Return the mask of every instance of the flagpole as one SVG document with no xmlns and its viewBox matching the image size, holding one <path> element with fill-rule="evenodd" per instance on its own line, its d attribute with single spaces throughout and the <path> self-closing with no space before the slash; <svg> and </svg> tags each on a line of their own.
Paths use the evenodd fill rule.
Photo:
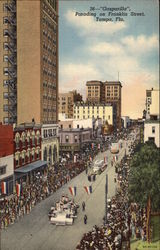
<svg viewBox="0 0 160 250">
<path fill-rule="evenodd" d="M 108 174 L 106 174 L 106 178 L 105 191 L 105 223 L 107 223 L 107 201 L 108 187 Z"/>
</svg>

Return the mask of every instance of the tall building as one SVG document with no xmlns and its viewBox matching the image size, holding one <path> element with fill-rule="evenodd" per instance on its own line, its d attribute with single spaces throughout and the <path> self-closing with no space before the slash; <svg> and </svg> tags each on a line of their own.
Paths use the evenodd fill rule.
<svg viewBox="0 0 160 250">
<path fill-rule="evenodd" d="M 69 93 L 60 93 L 59 96 L 59 114 L 65 114 L 67 118 L 73 118 L 73 109 L 74 103 L 79 102 L 83 101 L 82 100 L 82 95 L 81 95 L 75 90 L 71 91 L 67 92 Z"/>
<path fill-rule="evenodd" d="M 88 81 L 86 82 L 87 92 L 86 94 L 87 98 L 86 97 L 87 101 L 87 102 L 92 103 L 100 103 L 104 102 L 104 92 L 105 94 L 104 89 L 105 91 L 104 87 L 104 83 L 100 81 L 94 80 L 90 80 L 92 81 Z"/>
<path fill-rule="evenodd" d="M 88 103 L 101 103 L 112 104 L 116 109 L 117 123 L 116 121 L 115 127 L 120 129 L 121 127 L 121 90 L 122 86 L 120 81 L 104 81 L 106 82 L 97 81 L 93 80 L 95 81 L 87 81 L 86 85 L 87 89 L 86 94 L 86 99 Z"/>
<path fill-rule="evenodd" d="M 153 88 L 150 90 L 146 90 L 146 118 L 148 119 L 152 117 L 154 118 L 155 117 L 159 116 L 160 112 L 160 108 L 159 108 L 160 103 L 159 99 L 160 101 L 160 90 L 158 89 L 153 89 Z"/>
<path fill-rule="evenodd" d="M 105 84 L 105 103 L 111 103 L 109 104 L 115 105 L 116 109 L 116 120 L 117 122 L 116 127 L 119 129 L 121 129 L 121 100 L 122 102 L 121 94 L 121 90 L 122 86 L 120 81 L 115 82 L 111 81 L 106 81 Z"/>
<path fill-rule="evenodd" d="M 58 119 L 58 0 L 31 0 L 33 1 L 23 0 L 19 1 L 13 0 L 2 0 L 0 3 L 0 55 L 2 55 L 0 58 L 0 121 L 6 124 L 31 122 L 34 117 L 35 123 L 56 123 Z"/>
</svg>

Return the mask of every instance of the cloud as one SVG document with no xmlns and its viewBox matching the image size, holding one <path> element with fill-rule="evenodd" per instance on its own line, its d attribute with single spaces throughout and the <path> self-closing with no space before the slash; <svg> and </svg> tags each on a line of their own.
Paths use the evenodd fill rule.
<svg viewBox="0 0 160 250">
<path fill-rule="evenodd" d="M 120 40 L 116 43 L 111 41 L 112 42 L 100 42 L 96 43 L 91 46 L 89 46 L 88 50 L 92 53 L 96 53 L 96 55 L 113 56 L 117 57 L 118 56 L 123 56 L 123 60 L 120 61 L 123 62 L 125 56 L 131 54 L 133 59 L 134 58 L 141 56 L 141 54 L 147 55 L 147 53 L 152 51 L 153 50 L 158 48 L 158 38 L 156 35 L 148 36 L 149 37 L 142 35 L 136 37 L 130 36 L 128 36 Z"/>
<path fill-rule="evenodd" d="M 132 36 L 128 36 L 122 39 L 121 42 L 121 43 L 127 47 L 127 49 L 134 53 L 146 53 L 150 51 L 159 47 L 159 43 L 157 35 L 148 36 L 148 37 L 144 35 L 141 35 L 136 37 Z"/>
<path fill-rule="evenodd" d="M 72 89 L 76 88 L 79 90 L 83 90 L 84 93 L 85 84 L 87 80 L 95 80 L 100 78 L 100 73 L 97 69 L 95 65 L 91 63 L 77 64 L 79 63 L 65 63 L 67 64 L 63 64 L 60 69 L 60 82 L 61 86 L 63 86 L 60 91 L 62 90 L 62 92 L 71 90 Z"/>
<path fill-rule="evenodd" d="M 126 28 L 126 26 L 125 22 L 99 22 L 95 21 L 94 17 L 90 16 L 77 16 L 75 15 L 76 11 L 70 10 L 68 10 L 65 16 L 66 19 L 69 24 L 78 29 L 79 29 L 79 33 L 78 34 L 82 36 L 88 35 L 92 35 L 92 36 L 96 34 L 96 35 L 103 34 L 112 34 L 115 32 L 117 32 L 125 28 Z"/>
<path fill-rule="evenodd" d="M 94 53 L 96 53 L 102 55 L 110 55 L 114 56 L 112 55 L 123 54 L 124 52 L 124 50 L 122 46 L 116 43 L 103 42 L 99 42 L 101 43 L 96 44 L 91 47 L 90 46 L 90 51 Z"/>
</svg>

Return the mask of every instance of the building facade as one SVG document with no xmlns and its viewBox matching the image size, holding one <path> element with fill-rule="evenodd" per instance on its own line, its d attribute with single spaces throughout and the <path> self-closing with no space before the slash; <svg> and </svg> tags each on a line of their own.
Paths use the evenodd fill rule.
<svg viewBox="0 0 160 250">
<path fill-rule="evenodd" d="M 131 125 L 131 121 L 129 117 L 127 116 L 122 116 L 122 126 L 123 128 L 127 128 Z"/>
<path fill-rule="evenodd" d="M 84 119 L 93 118 L 97 119 L 100 118 L 102 119 L 102 123 L 108 122 L 108 124 L 112 125 L 115 123 L 116 115 L 114 107 L 110 105 L 104 104 L 91 104 L 87 103 L 81 104 L 82 103 L 74 105 L 74 119 Z"/>
<path fill-rule="evenodd" d="M 26 124 L 28 123 L 20 125 L 14 127 L 14 168 L 15 170 L 19 168 L 23 167 L 36 161 L 41 160 L 41 125 L 35 124 Z"/>
<path fill-rule="evenodd" d="M 42 126 L 41 132 L 42 136 L 42 143 L 41 148 L 42 156 L 42 160 L 45 161 L 49 162 L 50 165 L 53 165 L 59 161 L 59 138 L 58 129 L 58 125 L 54 124 L 45 124 L 43 125 Z"/>
<path fill-rule="evenodd" d="M 92 139 L 92 130 L 91 128 L 81 129 L 74 129 L 70 128 L 72 129 L 61 129 L 59 130 L 60 140 L 60 153 L 65 152 L 70 152 L 72 153 L 80 151 L 83 144 L 91 141 Z"/>
<path fill-rule="evenodd" d="M 160 120 L 146 120 L 144 123 L 144 142 L 149 141 L 151 141 L 155 143 L 158 148 L 160 148 Z"/>
<path fill-rule="evenodd" d="M 147 119 L 151 118 L 151 119 L 155 117 L 159 116 L 160 112 L 160 107 L 159 109 L 160 103 L 160 90 L 158 89 L 153 89 L 153 88 L 150 90 L 146 90 L 146 117 Z"/>
<path fill-rule="evenodd" d="M 86 94 L 87 98 L 86 99 L 88 103 L 100 103 L 111 104 L 116 107 L 116 124 L 114 124 L 114 127 L 121 129 L 121 102 L 122 100 L 121 95 L 121 91 L 122 85 L 120 81 L 107 81 L 103 82 L 99 81 L 89 81 L 86 83 L 86 87 L 87 89 Z"/>
<path fill-rule="evenodd" d="M 13 182 L 14 166 L 13 164 L 14 160 L 14 156 L 13 137 L 13 127 L 10 125 L 4 125 L 0 124 L 0 185 L 0 195 L 4 194 L 7 195 L 11 194 L 13 191 Z M 5 183 L 5 190 L 2 191 L 2 183 Z"/>
<path fill-rule="evenodd" d="M 74 103 L 82 101 L 82 96 L 74 90 L 75 91 L 71 91 L 67 93 L 59 93 L 59 114 L 66 114 L 64 115 L 68 118 L 73 118 L 73 109 Z"/>
<path fill-rule="evenodd" d="M 105 84 L 105 103 L 111 104 L 116 106 L 116 127 L 117 129 L 121 129 L 121 101 L 122 103 L 121 89 L 122 87 L 121 82 L 117 81 L 117 82 L 106 81 Z"/>
<path fill-rule="evenodd" d="M 105 92 L 104 83 L 100 81 L 94 80 L 90 80 L 92 81 L 87 81 L 86 84 L 86 98 L 87 96 L 86 101 L 89 103 L 100 103 L 104 102 L 105 98 L 104 93 L 105 95 Z"/>
<path fill-rule="evenodd" d="M 24 0 L 19 1 L 13 0 L 2 0 L 0 3 L 0 52 L 1 56 L 0 60 L 0 121 L 6 124 L 15 123 L 20 124 L 26 122 L 31 122 L 33 118 L 38 123 L 56 123 L 58 120 L 58 0 L 34 0 L 30 1 Z"/>
</svg>

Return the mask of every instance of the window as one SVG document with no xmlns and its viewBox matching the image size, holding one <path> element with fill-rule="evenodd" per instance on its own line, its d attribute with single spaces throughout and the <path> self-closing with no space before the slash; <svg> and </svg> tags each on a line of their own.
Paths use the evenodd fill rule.
<svg viewBox="0 0 160 250">
<path fill-rule="evenodd" d="M 108 120 L 110 120 L 110 114 L 108 117 Z"/>
<path fill-rule="evenodd" d="M 74 139 L 75 143 L 79 142 L 78 141 L 78 136 L 76 135 L 75 134 Z"/>
<path fill-rule="evenodd" d="M 6 171 L 7 165 L 2 165 L 4 166 L 0 166 L 0 175 L 2 175 L 6 174 Z"/>
<path fill-rule="evenodd" d="M 8 76 L 8 68 L 4 68 L 4 75 Z"/>
<path fill-rule="evenodd" d="M 7 112 L 8 110 L 8 105 L 6 104 L 7 105 L 3 105 L 3 111 Z"/>
<path fill-rule="evenodd" d="M 67 134 L 65 137 L 65 142 L 68 143 L 69 141 L 69 136 Z"/>
<path fill-rule="evenodd" d="M 155 126 L 153 126 L 152 129 L 152 133 L 155 133 Z"/>
<path fill-rule="evenodd" d="M 79 128 L 79 124 L 77 124 L 77 128 Z"/>
<path fill-rule="evenodd" d="M 8 50 L 8 43 L 6 42 L 4 42 L 4 50 Z"/>
<path fill-rule="evenodd" d="M 3 57 L 4 62 L 8 62 L 8 55 L 4 55 L 4 59 Z"/>
<path fill-rule="evenodd" d="M 9 87 L 8 86 L 9 81 L 8 80 L 4 80 L 3 82 L 3 86 L 5 87 Z"/>
<path fill-rule="evenodd" d="M 63 125 L 61 123 L 61 129 L 63 129 Z"/>
<path fill-rule="evenodd" d="M 69 124 L 69 128 L 71 128 L 71 124 Z"/>
<path fill-rule="evenodd" d="M 4 120 L 4 124 L 8 124 L 9 122 L 9 118 L 8 117 L 4 117 L 3 122 Z"/>
<path fill-rule="evenodd" d="M 3 33 L 4 37 L 8 37 L 9 35 L 8 29 L 4 29 Z"/>
</svg>

